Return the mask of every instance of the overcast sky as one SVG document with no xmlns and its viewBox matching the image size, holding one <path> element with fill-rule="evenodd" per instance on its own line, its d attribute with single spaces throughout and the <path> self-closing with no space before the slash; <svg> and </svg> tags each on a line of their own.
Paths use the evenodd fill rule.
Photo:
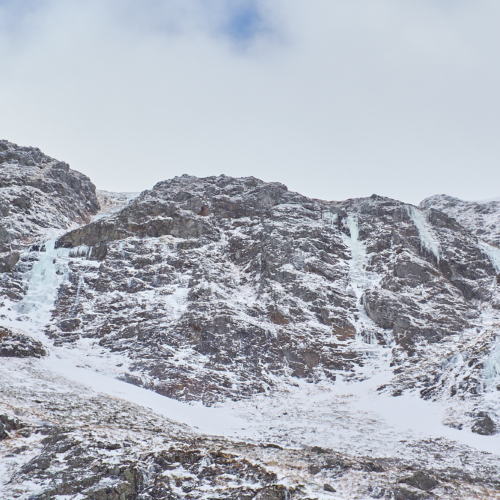
<svg viewBox="0 0 500 500">
<path fill-rule="evenodd" d="M 308 196 L 334 200 L 379 194 L 415 203 L 432 194 L 445 193 L 465 199 L 486 199 L 500 196 L 500 1 L 496 0 L 119 0 L 0 0 L 0 137 L 22 145 L 33 145 L 88 175 L 101 190 L 140 191 L 177 174 L 255 176 L 267 181 L 279 181 Z"/>
</svg>

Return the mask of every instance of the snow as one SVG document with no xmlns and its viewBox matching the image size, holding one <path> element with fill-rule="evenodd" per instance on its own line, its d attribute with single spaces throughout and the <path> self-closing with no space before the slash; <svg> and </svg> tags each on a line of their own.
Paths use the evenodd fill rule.
<svg viewBox="0 0 500 500">
<path fill-rule="evenodd" d="M 357 376 L 353 378 L 339 376 L 335 383 L 323 381 L 314 385 L 298 379 L 275 379 L 277 390 L 273 395 L 258 395 L 238 402 L 228 401 L 215 407 L 205 407 L 199 403 L 185 403 L 170 399 L 143 388 L 129 384 L 84 366 L 88 362 L 85 352 L 59 348 L 47 359 L 31 361 L 34 365 L 70 382 L 82 385 L 95 392 L 137 404 L 169 419 L 190 426 L 195 432 L 257 442 L 270 442 L 286 447 L 305 447 L 320 446 L 360 456 L 418 457 L 419 453 L 411 444 L 423 439 L 433 439 L 453 442 L 457 450 L 464 446 L 500 456 L 500 436 L 480 436 L 468 430 L 459 430 L 444 426 L 442 422 L 448 410 L 447 405 L 422 400 L 417 393 L 406 393 L 396 398 L 376 390 L 391 379 L 392 372 L 389 366 L 388 350 L 376 345 L 380 355 L 358 370 Z"/>
<path fill-rule="evenodd" d="M 401 443 L 402 439 L 409 442 L 424 439 L 442 439 L 500 456 L 500 436 L 480 436 L 469 431 L 454 429 L 441 424 L 448 410 L 448 405 L 422 400 L 417 392 L 408 393 L 395 397 L 376 391 L 378 387 L 390 381 L 393 375 L 389 365 L 388 350 L 376 345 L 379 352 L 379 357 L 358 370 L 357 376 L 352 379 L 340 376 L 335 384 L 324 381 L 318 384 L 310 384 L 300 380 L 294 380 L 295 386 L 289 385 L 273 397 L 259 396 L 240 403 L 228 403 L 224 405 L 228 410 L 247 420 L 246 429 L 233 432 L 240 438 L 269 441 L 285 446 L 320 446 L 359 455 L 404 457 L 413 452 Z"/>
<path fill-rule="evenodd" d="M 435 236 L 434 232 L 426 220 L 424 212 L 413 206 L 407 204 L 407 210 L 410 217 L 414 223 L 419 233 L 422 248 L 434 255 L 439 263 L 441 253 L 441 247 Z"/>
<path fill-rule="evenodd" d="M 101 206 L 101 209 L 98 214 L 94 217 L 94 221 L 107 217 L 116 213 L 122 209 L 131 201 L 139 196 L 141 192 L 125 192 L 121 193 L 104 191 L 105 190 L 96 190 L 97 197 Z"/>
<path fill-rule="evenodd" d="M 193 404 L 183 403 L 160 395 L 154 392 L 110 377 L 89 369 L 76 367 L 72 358 L 66 359 L 56 356 L 52 356 L 40 362 L 42 366 L 64 377 L 68 380 L 78 383 L 99 393 L 103 393 L 113 397 L 117 397 L 150 409 L 156 413 L 178 422 L 186 424 L 207 434 L 220 435 L 230 435 L 232 430 L 241 428 L 246 424 L 245 420 L 237 417 L 220 408 L 204 407 L 201 403 Z M 59 355 L 64 354 L 61 349 Z"/>
</svg>

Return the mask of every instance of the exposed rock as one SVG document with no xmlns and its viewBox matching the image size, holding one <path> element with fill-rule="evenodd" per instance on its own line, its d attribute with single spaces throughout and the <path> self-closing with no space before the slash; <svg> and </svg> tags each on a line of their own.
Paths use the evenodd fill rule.
<svg viewBox="0 0 500 500">
<path fill-rule="evenodd" d="M 399 488 L 394 491 L 394 500 L 433 500 L 435 497 L 426 493 L 417 492 L 409 490 L 406 488 Z"/>
<path fill-rule="evenodd" d="M 32 357 L 39 358 L 47 355 L 46 351 L 41 343 L 26 335 L 18 333 L 15 333 L 11 330 L 4 327 L 0 327 L 0 357 L 17 357 L 21 358 Z"/>
<path fill-rule="evenodd" d="M 434 343 L 462 335 L 476 325 L 480 316 L 480 301 L 490 301 L 490 289 L 497 272 L 474 235 L 445 214 L 433 209 L 424 212 L 400 202 L 377 196 L 338 203 L 311 199 L 287 190 L 281 183 L 265 183 L 254 178 L 211 177 L 203 179 L 185 175 L 159 184 L 129 202 L 123 210 L 67 233 L 56 242 L 59 248 L 70 247 L 75 257 L 82 248 L 86 257 L 102 262 L 97 268 L 87 260 L 75 259 L 70 265 L 70 280 L 60 290 L 49 334 L 59 342 L 75 341 L 67 335 L 67 321 L 81 320 L 81 336 L 99 339 L 100 346 L 128 354 L 133 360 L 132 369 L 144 373 L 147 386 L 164 395 L 181 399 L 201 399 L 207 404 L 226 397 L 237 398 L 267 389 L 272 385 L 266 373 L 297 376 L 311 381 L 323 377 L 334 379 L 338 370 L 350 371 L 363 357 L 348 345 L 358 336 L 389 344 L 395 338 L 394 364 L 426 360 L 427 352 L 417 347 L 423 342 Z M 181 369 L 176 362 L 177 353 L 187 350 L 192 353 Z M 410 381 L 401 374 L 401 384 L 413 387 L 417 379 Z M 359 317 L 366 311 L 373 324 L 360 322 Z M 428 376 L 420 388 L 427 389 L 434 383 Z M 233 375 L 232 383 L 224 374 L 228 369 Z M 440 369 L 438 364 L 426 372 Z"/>
<path fill-rule="evenodd" d="M 429 491 L 433 489 L 438 485 L 438 481 L 433 477 L 427 473 L 423 471 L 417 471 L 412 475 L 404 479 L 404 482 L 409 485 L 424 491 Z"/>
<path fill-rule="evenodd" d="M 10 432 L 16 431 L 24 428 L 26 425 L 19 421 L 19 419 L 12 417 L 6 414 L 0 414 L 0 441 L 11 437 Z"/>
<path fill-rule="evenodd" d="M 325 483 L 323 489 L 328 492 L 334 493 L 337 491 L 332 486 L 327 483 Z"/>
<path fill-rule="evenodd" d="M 42 153 L 38 148 L 22 147 L 4 140 L 0 140 L 0 252 L 11 252 L 32 244 L 49 229 L 67 230 L 76 224 L 87 223 L 100 207 L 95 192 L 95 187 L 87 177 L 80 173 L 70 169 L 68 164 L 54 159 Z M 16 254 L 11 253 L 9 258 L 0 257 L 0 272 L 9 271 Z"/>
<path fill-rule="evenodd" d="M 428 209 L 432 208 L 445 213 L 483 240 L 493 245 L 500 246 L 500 226 L 499 222 L 500 216 L 500 199 L 474 202 L 475 201 L 466 201 L 446 195 L 435 195 L 422 201 L 420 205 L 423 209 Z"/>
<path fill-rule="evenodd" d="M 452 203 L 423 201 L 422 209 L 380 196 L 336 202 L 316 200 L 291 192 L 284 185 L 245 178 L 184 176 L 162 182 L 139 196 L 97 193 L 104 210 L 92 223 L 99 205 L 91 181 L 33 148 L 22 148 L 0 141 L 0 240 L 0 318 L 37 326 L 54 342 L 54 350 L 80 355 L 82 369 L 105 369 L 107 374 L 137 386 L 134 391 L 152 390 L 169 397 L 212 404 L 231 399 L 242 405 L 261 401 L 292 386 L 329 387 L 338 377 L 351 386 L 367 377 L 376 355 L 389 374 L 378 392 L 397 396 L 413 388 L 423 399 L 445 399 L 457 412 L 444 424 L 489 436 L 497 431 L 496 414 L 477 411 L 498 385 L 497 338 L 500 317 L 499 272 L 492 235 L 488 240 Z M 266 445 L 205 436 L 121 400 L 94 393 L 81 395 L 76 383 L 61 387 L 54 372 L 44 377 L 41 361 L 10 359 L 4 361 L 32 376 L 9 381 L 9 370 L 3 370 L 0 428 L 2 470 L 9 495 L 44 500 L 76 496 L 82 500 L 182 498 L 210 498 L 278 500 L 316 498 L 328 492 L 343 498 L 382 498 L 407 499 L 492 497 L 498 493 L 498 459 L 465 447 L 455 450 L 447 440 L 423 439 L 404 445 L 390 457 L 338 451 L 320 438 L 301 447 L 268 435 L 259 437 Z M 0 356 L 45 357 L 45 347 L 27 335 L 0 328 Z M 328 407 L 350 433 L 356 422 L 342 409 L 352 394 Z M 57 239 L 56 249 L 43 241 L 45 230 L 68 231 Z M 47 295 L 44 312 L 53 307 L 47 324 L 37 308 Z M 453 461 L 441 466 L 439 457 L 453 453 L 461 458 Z M 493 231 L 494 208 L 489 211 L 487 231 Z M 300 434 L 303 416 L 299 407 L 295 412 Z M 275 420 L 295 411 L 287 407 Z M 32 292 L 37 279 L 44 285 Z"/>
<path fill-rule="evenodd" d="M 491 417 L 487 413 L 483 412 L 479 412 L 477 417 L 472 428 L 472 432 L 482 435 L 493 435 L 497 433 L 497 427 L 495 423 Z"/>
<path fill-rule="evenodd" d="M 13 270 L 14 266 L 16 265 L 19 260 L 20 256 L 19 252 L 14 251 L 12 252 L 5 252 L 0 254 L 0 271 L 1 273 L 5 272 L 9 272 Z"/>
</svg>

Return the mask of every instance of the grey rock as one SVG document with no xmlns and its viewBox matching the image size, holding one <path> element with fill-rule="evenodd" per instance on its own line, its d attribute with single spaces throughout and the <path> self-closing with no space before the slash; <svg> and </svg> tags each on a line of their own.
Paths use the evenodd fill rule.
<svg viewBox="0 0 500 500">
<path fill-rule="evenodd" d="M 487 436 L 488 435 L 493 435 L 497 433 L 497 427 L 494 421 L 487 413 L 483 412 L 479 412 L 475 421 L 471 429 L 474 433 Z"/>
<path fill-rule="evenodd" d="M 433 489 L 438 485 L 438 481 L 433 477 L 427 473 L 423 471 L 417 471 L 412 475 L 404 479 L 404 482 L 409 485 L 424 491 L 429 491 Z"/>
<path fill-rule="evenodd" d="M 394 500 L 431 500 L 437 497 L 430 494 L 418 492 L 411 491 L 406 488 L 399 488 L 394 491 Z"/>
<path fill-rule="evenodd" d="M 446 214 L 433 209 L 421 213 L 441 252 L 439 260 L 425 248 L 408 204 L 378 196 L 341 202 L 317 201 L 287 190 L 282 184 L 266 183 L 254 178 L 236 179 L 224 176 L 203 178 L 184 176 L 159 183 L 130 202 L 123 210 L 72 231 L 58 239 L 57 246 L 73 248 L 70 281 L 60 288 L 52 321 L 47 328 L 57 343 L 74 341 L 73 331 L 98 340 L 101 347 L 127 354 L 133 359 L 132 369 L 145 375 L 139 382 L 167 397 L 192 400 L 202 399 L 207 405 L 224 398 L 238 398 L 271 388 L 264 371 L 279 375 L 289 374 L 312 381 L 319 375 L 334 379 L 338 370 L 350 371 L 363 358 L 348 345 L 357 336 L 375 336 L 380 343 L 395 338 L 394 362 L 397 366 L 411 358 L 414 364 L 425 358 L 425 350 L 417 347 L 423 342 L 436 344 L 474 327 L 480 315 L 480 301 L 490 301 L 491 282 L 497 274 L 488 257 L 481 250 L 474 235 Z M 378 278 L 366 286 L 359 306 L 352 288 L 350 225 L 355 219 L 360 243 L 367 249 L 363 272 Z M 173 361 L 177 349 L 193 349 L 193 364 L 180 369 Z M 436 392 L 431 374 L 441 369 L 437 363 L 426 374 L 421 393 L 430 398 Z M 182 312 L 173 316 L 167 298 L 178 290 L 184 294 Z M 361 306 L 374 323 L 370 332 L 357 324 Z M 86 249 L 84 257 L 102 262 L 98 269 L 81 261 L 80 248 Z M 401 372 L 400 383 L 408 389 L 416 383 Z M 228 369 L 240 380 L 236 385 L 223 374 Z M 201 370 L 196 355 L 210 359 Z M 243 289 L 250 299 L 232 300 Z M 81 320 L 80 326 L 66 322 Z"/>
<path fill-rule="evenodd" d="M 15 251 L 10 252 L 5 252 L 0 254 L 0 273 L 12 271 L 14 267 L 18 262 L 20 257 L 20 253 Z"/>
<path fill-rule="evenodd" d="M 0 357 L 15 357 L 22 358 L 31 357 L 40 358 L 47 355 L 47 352 L 41 343 L 26 335 L 18 333 L 15 333 L 11 330 L 4 327 L 0 327 Z"/>
<path fill-rule="evenodd" d="M 95 187 L 87 177 L 80 173 L 70 169 L 68 164 L 56 160 L 44 154 L 38 148 L 24 147 L 2 140 L 0 144 L 0 252 L 9 252 L 18 250 L 30 245 L 49 228 L 67 229 L 75 223 L 83 224 L 89 222 L 92 215 L 96 214 L 99 208 Z M 4 264 L 0 258 L 0 268 Z"/>
</svg>

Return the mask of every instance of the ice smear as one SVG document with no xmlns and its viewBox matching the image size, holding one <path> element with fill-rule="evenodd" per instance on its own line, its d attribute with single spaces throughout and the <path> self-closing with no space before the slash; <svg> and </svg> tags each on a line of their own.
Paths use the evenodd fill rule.
<svg viewBox="0 0 500 500">
<path fill-rule="evenodd" d="M 407 205 L 407 210 L 410 217 L 418 230 L 422 248 L 431 253 L 435 256 L 438 262 L 439 262 L 441 254 L 441 248 L 433 233 L 433 231 L 427 221 L 423 212 L 414 206 Z"/>
<path fill-rule="evenodd" d="M 489 392 L 496 391 L 497 386 L 500 382 L 500 337 L 498 337 L 496 347 L 492 351 L 487 359 L 484 363 L 483 373 L 484 381 L 484 387 L 485 391 Z"/>
<path fill-rule="evenodd" d="M 350 279 L 352 287 L 359 301 L 365 290 L 373 288 L 381 279 L 377 274 L 366 270 L 367 258 L 366 246 L 364 242 L 359 239 L 359 229 L 357 219 L 349 215 L 343 224 L 349 229 L 350 237 L 345 237 L 345 241 L 351 250 L 350 273 Z"/>
<path fill-rule="evenodd" d="M 479 246 L 483 251 L 489 258 L 494 267 L 497 272 L 500 272 L 500 248 L 489 244 L 483 241 L 479 240 L 478 242 Z"/>
<path fill-rule="evenodd" d="M 325 212 L 323 213 L 322 214 L 322 219 L 327 222 L 327 223 L 329 226 L 333 226 L 338 220 L 338 214 L 336 213 L 329 212 Z"/>
<path fill-rule="evenodd" d="M 351 286 L 357 299 L 358 317 L 355 322 L 355 326 L 357 331 L 360 336 L 359 340 L 367 344 L 376 344 L 377 340 L 374 331 L 376 327 L 372 320 L 368 316 L 361 302 L 363 294 L 366 290 L 372 289 L 379 284 L 381 277 L 376 273 L 367 271 L 366 268 L 368 261 L 368 257 L 365 243 L 359 239 L 359 226 L 356 218 L 349 215 L 343 224 L 349 229 L 350 237 L 344 236 L 344 241 L 351 250 L 351 256 L 349 274 Z M 388 338 L 387 340 L 388 344 L 392 340 Z M 368 352 L 370 356 L 374 353 Z"/>
</svg>

